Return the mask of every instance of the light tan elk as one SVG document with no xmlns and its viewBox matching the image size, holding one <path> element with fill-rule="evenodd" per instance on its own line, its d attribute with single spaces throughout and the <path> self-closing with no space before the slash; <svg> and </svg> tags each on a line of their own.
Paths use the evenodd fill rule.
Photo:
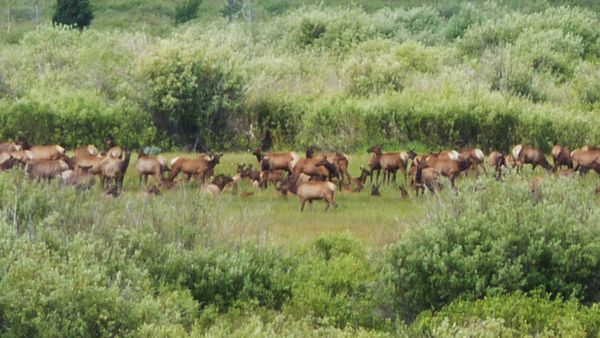
<svg viewBox="0 0 600 338">
<path fill-rule="evenodd" d="M 163 178 L 163 174 L 167 169 L 167 162 L 165 158 L 161 156 L 147 156 L 142 149 L 140 150 L 138 158 L 135 167 L 139 175 L 139 185 L 141 185 L 143 178 L 146 185 L 148 182 L 148 176 L 152 176 L 158 180 L 158 182 L 161 182 Z"/>
<path fill-rule="evenodd" d="M 68 165 L 65 161 L 59 160 L 31 160 L 33 161 L 28 161 L 25 167 L 25 171 L 31 179 L 40 180 L 50 180 L 56 177 L 61 177 L 62 172 L 66 171 L 70 169 Z"/>
<path fill-rule="evenodd" d="M 105 189 L 114 196 L 118 196 L 122 191 L 125 174 L 130 162 L 131 152 L 127 151 L 123 160 L 117 158 L 107 157 L 99 164 L 99 168 L 92 168 L 92 173 L 100 171 L 101 183 L 102 188 Z"/>
<path fill-rule="evenodd" d="M 553 158 L 553 166 L 552 170 L 555 172 L 563 166 L 567 166 L 569 169 L 573 168 L 573 163 L 571 157 L 571 153 L 568 148 L 556 144 L 553 148 L 551 153 Z"/>
<path fill-rule="evenodd" d="M 413 180 L 413 185 L 415 189 L 416 196 L 418 196 L 420 189 L 423 196 L 425 191 L 425 187 L 429 189 L 432 194 L 437 190 L 439 190 L 439 185 L 437 181 L 440 175 L 440 173 L 433 167 L 427 167 L 426 162 L 419 162 L 415 168 Z"/>
<path fill-rule="evenodd" d="M 5 143 L 0 143 L 0 153 L 3 152 L 9 152 L 20 151 L 22 150 L 22 146 L 17 144 L 13 142 L 3 142 Z"/>
<path fill-rule="evenodd" d="M 332 204 L 337 210 L 337 204 L 334 198 L 334 193 L 336 189 L 336 185 L 334 183 L 326 181 L 310 181 L 297 185 L 297 183 L 293 178 L 289 182 L 287 190 L 292 193 L 297 195 L 299 197 L 301 204 L 301 213 L 304 209 L 307 200 L 311 205 L 313 200 L 325 200 L 326 204 L 327 204 L 325 210 L 328 210 Z"/>
<path fill-rule="evenodd" d="M 78 189 L 83 190 L 87 190 L 92 188 L 95 184 L 95 176 L 90 172 L 85 172 L 77 170 L 67 170 L 61 173 L 61 178 L 63 185 L 76 187 Z"/>
<path fill-rule="evenodd" d="M 97 156 L 99 153 L 98 149 L 93 145 L 86 145 L 88 146 L 83 146 L 76 149 L 75 148 L 74 154 L 74 158 L 80 158 L 92 156 Z"/>
<path fill-rule="evenodd" d="M 40 145 L 36 146 L 32 146 L 29 150 L 31 152 L 33 160 L 57 160 L 62 158 L 65 153 L 65 149 L 58 145 Z"/>
<path fill-rule="evenodd" d="M 596 163 L 600 163 L 600 150 L 592 147 L 586 146 L 581 149 L 577 149 L 571 152 L 571 158 L 573 166 L 573 171 L 578 171 L 582 174 L 584 174 L 591 169 L 594 169 Z M 600 172 L 596 170 L 599 174 Z"/>
<path fill-rule="evenodd" d="M 193 176 L 202 180 L 203 184 L 208 176 L 209 178 L 215 167 L 218 163 L 222 154 L 216 154 L 214 155 L 205 155 L 195 159 L 188 159 L 180 157 L 177 157 L 171 161 L 171 171 L 170 180 L 174 180 L 181 171 L 186 175 L 188 182 L 192 176 Z"/>
<path fill-rule="evenodd" d="M 528 145 L 519 144 L 513 148 L 512 153 L 516 161 L 517 173 L 522 170 L 522 166 L 525 164 L 531 164 L 534 171 L 538 165 L 547 170 L 551 170 L 551 167 L 544 155 L 542 151 L 535 147 Z"/>
<path fill-rule="evenodd" d="M 276 153 L 270 152 L 266 154 L 262 154 L 260 148 L 257 148 L 253 153 L 256 157 L 258 161 L 261 166 L 261 170 L 284 170 L 291 174 L 293 173 L 293 169 L 297 162 L 301 158 L 294 152 L 290 152 Z"/>
</svg>

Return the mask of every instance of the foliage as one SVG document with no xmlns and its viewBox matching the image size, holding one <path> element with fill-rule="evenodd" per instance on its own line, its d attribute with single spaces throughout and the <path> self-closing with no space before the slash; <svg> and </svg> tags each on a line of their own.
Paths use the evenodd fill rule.
<svg viewBox="0 0 600 338">
<path fill-rule="evenodd" d="M 69 26 L 73 26 L 81 30 L 82 29 L 90 25 L 93 18 L 93 11 L 89 0 L 57 0 L 55 12 L 52 21 L 56 24 L 61 24 Z"/>
<path fill-rule="evenodd" d="M 175 9 L 175 19 L 177 23 L 183 23 L 197 18 L 199 8 L 203 0 L 186 0 L 180 5 Z"/>
<path fill-rule="evenodd" d="M 391 289 L 392 306 L 403 318 L 410 319 L 423 310 L 436 309 L 457 299 L 475 300 L 487 296 L 495 296 L 513 292 L 538 290 L 555 296 L 574 297 L 585 302 L 598 302 L 598 276 L 594 273 L 600 265 L 600 254 L 598 220 L 599 215 L 594 201 L 580 192 L 582 186 L 571 180 L 553 179 L 544 186 L 542 201 L 532 195 L 525 186 L 503 185 L 494 185 L 487 180 L 483 183 L 487 189 L 478 189 L 476 185 L 466 189 L 470 191 L 456 196 L 447 207 L 438 208 L 426 225 L 410 232 L 391 249 L 388 258 L 386 278 Z"/>
</svg>

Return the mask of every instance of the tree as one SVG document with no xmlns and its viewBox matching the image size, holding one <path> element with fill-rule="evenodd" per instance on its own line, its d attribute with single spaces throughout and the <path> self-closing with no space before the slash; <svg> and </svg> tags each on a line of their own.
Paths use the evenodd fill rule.
<svg viewBox="0 0 600 338">
<path fill-rule="evenodd" d="M 93 18 L 93 10 L 88 0 L 57 0 L 56 9 L 53 18 L 54 23 L 62 24 L 76 27 L 80 30 L 90 25 Z"/>
<path fill-rule="evenodd" d="M 198 10 L 203 0 L 187 0 L 176 8 L 175 19 L 177 23 L 183 23 L 192 20 L 196 18 L 198 14 Z"/>
</svg>

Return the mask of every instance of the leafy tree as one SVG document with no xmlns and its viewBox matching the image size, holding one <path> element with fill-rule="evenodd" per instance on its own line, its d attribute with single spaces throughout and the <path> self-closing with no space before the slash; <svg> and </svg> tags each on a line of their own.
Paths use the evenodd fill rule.
<svg viewBox="0 0 600 338">
<path fill-rule="evenodd" d="M 203 0 L 187 0 L 176 8 L 175 19 L 177 23 L 183 23 L 197 18 L 199 8 Z"/>
<path fill-rule="evenodd" d="M 57 0 L 56 9 L 53 18 L 54 23 L 62 24 L 76 27 L 80 30 L 90 25 L 93 18 L 93 10 L 89 0 Z"/>
</svg>

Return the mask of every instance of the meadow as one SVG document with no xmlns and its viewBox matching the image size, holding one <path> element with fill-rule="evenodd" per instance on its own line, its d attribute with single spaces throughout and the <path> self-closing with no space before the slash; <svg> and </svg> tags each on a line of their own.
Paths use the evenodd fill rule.
<svg viewBox="0 0 600 338">
<path fill-rule="evenodd" d="M 265 337 L 279 336 L 308 337 L 518 337 L 598 337 L 600 333 L 600 220 L 597 173 L 562 177 L 527 167 L 521 175 L 511 170 L 501 183 L 489 173 L 457 179 L 458 193 L 447 187 L 434 195 L 402 196 L 397 185 L 383 186 L 379 197 L 370 196 L 370 182 L 362 192 L 336 191 L 339 208 L 325 212 L 321 201 L 301 212 L 297 196 L 284 197 L 272 187 L 261 191 L 242 181 L 236 194 L 228 191 L 214 198 L 202 193 L 199 182 L 190 182 L 150 197 L 130 166 L 121 197 L 110 198 L 98 187 L 84 192 L 52 182 L 33 182 L 20 170 L 0 172 L 0 336 Z M 51 24 L 53 1 L 40 0 L 40 22 L 35 21 L 32 0 L 0 2 L 0 141 L 27 141 L 31 144 L 60 144 L 68 149 L 89 144 L 101 145 L 108 134 L 127 151 L 148 147 L 170 158 L 195 151 L 226 152 L 215 172 L 233 175 L 238 163 L 258 164 L 248 149 L 303 150 L 312 145 L 348 153 L 353 177 L 368 160 L 367 148 L 381 143 L 385 151 L 413 149 L 420 154 L 445 149 L 475 147 L 506 152 L 519 143 L 532 144 L 547 153 L 557 143 L 574 148 L 600 144 L 600 40 L 598 3 L 586 0 L 486 1 L 329 1 L 246 0 L 253 10 L 227 17 L 224 1 L 204 0 L 190 22 L 178 23 L 175 12 L 184 1 L 91 0 L 96 15 L 90 27 L 81 31 Z M 535 193 L 529 186 L 537 175 L 543 178 Z"/>
</svg>

